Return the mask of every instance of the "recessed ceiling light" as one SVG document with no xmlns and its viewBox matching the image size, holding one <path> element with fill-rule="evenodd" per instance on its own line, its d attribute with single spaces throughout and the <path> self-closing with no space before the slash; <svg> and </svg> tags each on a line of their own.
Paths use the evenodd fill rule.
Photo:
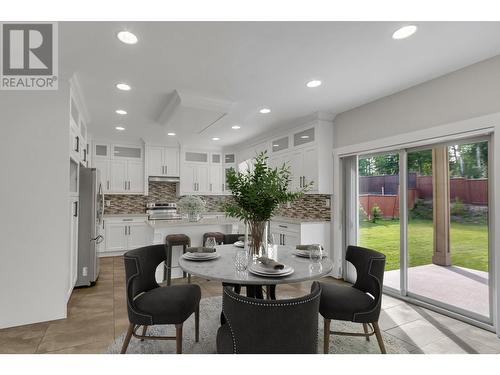
<svg viewBox="0 0 500 375">
<path fill-rule="evenodd" d="M 241 128 L 242 127 L 238 125 L 234 125 L 233 124 L 232 129 L 237 130 Z"/>
<path fill-rule="evenodd" d="M 318 80 L 312 80 L 308 82 L 307 81 L 306 86 L 309 88 L 314 88 L 318 87 L 322 85 L 322 81 Z"/>
<path fill-rule="evenodd" d="M 408 25 L 400 28 L 393 33 L 392 38 L 398 40 L 407 38 L 414 34 L 417 30 L 417 26 L 413 25 Z"/>
<path fill-rule="evenodd" d="M 126 115 L 127 113 L 127 111 L 120 109 L 119 109 L 115 111 L 116 113 L 122 115 Z"/>
<path fill-rule="evenodd" d="M 138 40 L 137 36 L 132 33 L 128 31 L 121 31 L 117 33 L 117 38 L 124 43 L 129 44 L 135 44 L 139 41 Z"/>
<path fill-rule="evenodd" d="M 174 136 L 177 134 L 173 132 L 170 132 L 166 134 L 169 136 Z"/>
<path fill-rule="evenodd" d="M 123 91 L 127 91 L 131 90 L 131 89 L 130 85 L 129 85 L 125 83 L 118 83 L 117 85 L 116 83 L 116 88 Z"/>
<path fill-rule="evenodd" d="M 115 129 L 119 131 L 123 131 L 126 129 L 122 126 L 116 126 Z"/>
<path fill-rule="evenodd" d="M 299 138 L 303 139 L 307 139 L 310 137 L 308 135 L 304 135 Z"/>
<path fill-rule="evenodd" d="M 263 108 L 258 111 L 262 114 L 267 114 L 271 112 L 271 109 L 267 108 Z"/>
<path fill-rule="evenodd" d="M 218 141 L 221 139 L 218 137 L 213 137 L 212 140 L 214 141 Z"/>
</svg>

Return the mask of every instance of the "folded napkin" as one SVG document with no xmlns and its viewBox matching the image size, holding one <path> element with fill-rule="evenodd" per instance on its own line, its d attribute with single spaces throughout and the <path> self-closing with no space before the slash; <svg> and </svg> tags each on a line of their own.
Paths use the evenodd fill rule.
<svg viewBox="0 0 500 375">
<path fill-rule="evenodd" d="M 259 257 L 257 260 L 266 268 L 277 270 L 281 270 L 284 269 L 285 265 L 274 260 L 270 258 L 266 257 Z"/>
<path fill-rule="evenodd" d="M 317 244 L 309 244 L 307 245 L 297 245 L 296 248 L 298 250 L 309 251 L 314 249 L 318 246 L 321 246 L 322 251 L 323 249 L 323 247 L 321 245 Z"/>
<path fill-rule="evenodd" d="M 186 250 L 187 252 L 192 253 L 213 253 L 217 250 L 215 248 L 201 247 L 188 247 Z"/>
</svg>

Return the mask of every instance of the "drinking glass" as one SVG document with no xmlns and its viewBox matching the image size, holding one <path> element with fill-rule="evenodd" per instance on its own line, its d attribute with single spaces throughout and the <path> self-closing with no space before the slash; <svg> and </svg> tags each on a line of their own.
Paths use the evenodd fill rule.
<svg viewBox="0 0 500 375">
<path fill-rule="evenodd" d="M 321 245 L 312 245 L 310 248 L 310 252 L 309 254 L 311 262 L 315 262 L 314 263 L 320 262 L 323 256 L 323 250 Z"/>
<path fill-rule="evenodd" d="M 205 243 L 205 247 L 211 248 L 215 248 L 216 246 L 216 241 L 215 237 L 208 237 Z"/>
<path fill-rule="evenodd" d="M 245 250 L 240 250 L 236 252 L 235 259 L 235 267 L 237 271 L 243 271 L 247 269 L 248 263 L 248 252 Z"/>
</svg>

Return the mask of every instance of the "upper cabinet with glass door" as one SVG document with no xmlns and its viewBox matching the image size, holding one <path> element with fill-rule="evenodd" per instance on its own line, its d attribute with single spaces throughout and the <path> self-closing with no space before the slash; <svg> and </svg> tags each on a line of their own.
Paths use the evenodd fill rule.
<svg viewBox="0 0 500 375">
<path fill-rule="evenodd" d="M 129 159 L 138 160 L 142 159 L 142 148 L 138 146 L 129 146 L 117 145 L 113 145 L 113 158 L 116 159 Z"/>
<path fill-rule="evenodd" d="M 300 131 L 293 134 L 293 145 L 294 147 L 298 147 L 311 144 L 311 143 L 315 142 L 315 129 L 316 128 L 312 127 L 305 130 Z"/>
<path fill-rule="evenodd" d="M 286 137 L 282 137 L 274 140 L 272 142 L 271 148 L 273 153 L 278 152 L 285 151 L 289 149 L 289 138 L 287 135 Z"/>
</svg>

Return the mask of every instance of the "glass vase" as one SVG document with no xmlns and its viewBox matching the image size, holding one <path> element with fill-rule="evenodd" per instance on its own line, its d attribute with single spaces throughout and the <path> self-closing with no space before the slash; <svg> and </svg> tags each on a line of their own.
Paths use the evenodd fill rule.
<svg viewBox="0 0 500 375">
<path fill-rule="evenodd" d="M 251 221 L 247 224 L 245 240 L 245 244 L 248 248 L 249 258 L 254 260 L 261 256 L 267 256 L 266 251 L 268 239 L 268 221 Z"/>
</svg>

